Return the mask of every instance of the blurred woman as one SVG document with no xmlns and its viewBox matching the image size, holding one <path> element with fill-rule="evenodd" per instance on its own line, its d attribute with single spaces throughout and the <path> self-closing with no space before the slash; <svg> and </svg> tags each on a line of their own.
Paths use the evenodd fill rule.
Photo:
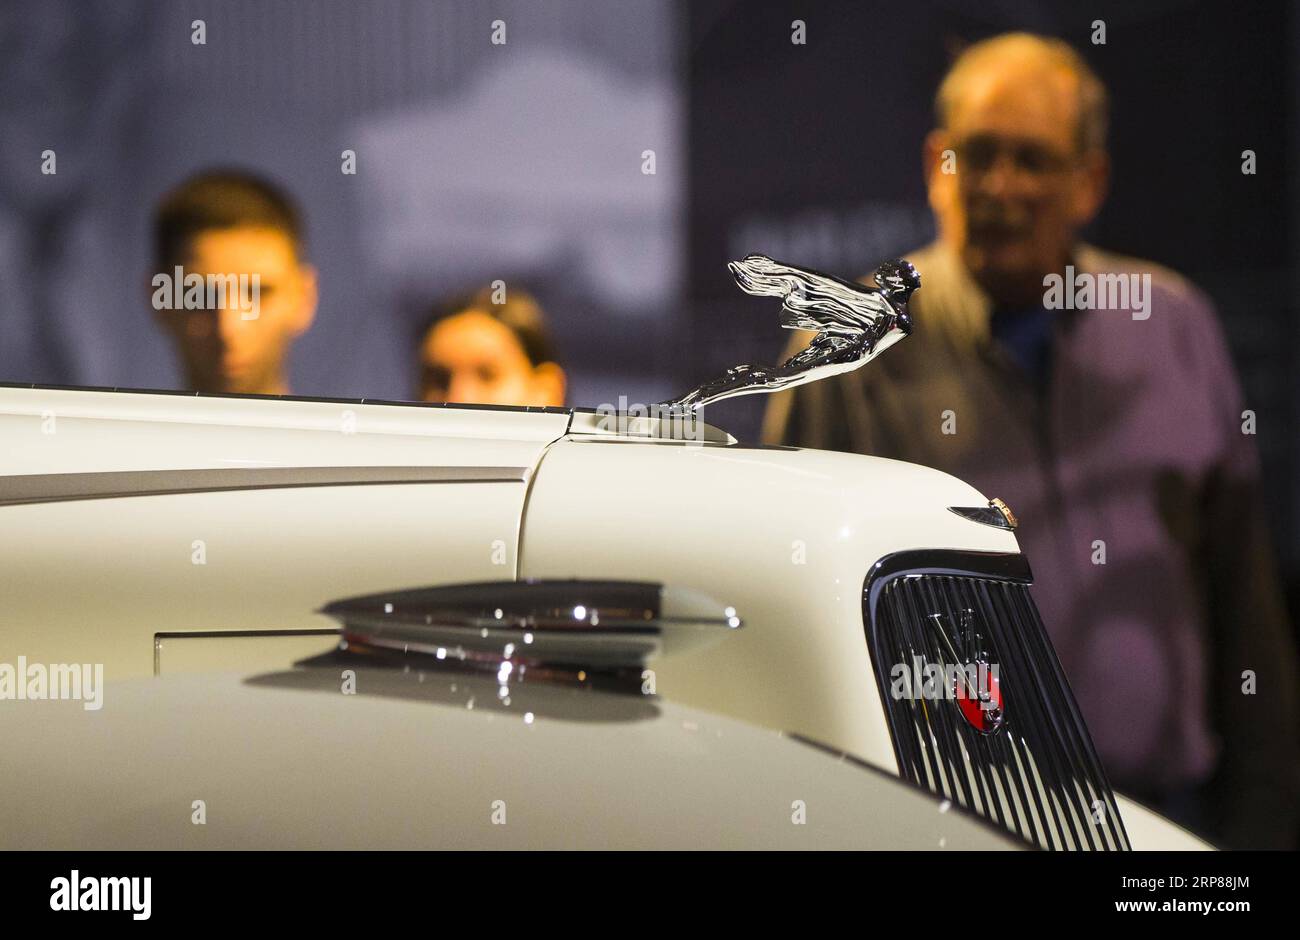
<svg viewBox="0 0 1300 940">
<path fill-rule="evenodd" d="M 464 301 L 437 310 L 420 334 L 420 397 L 423 401 L 497 405 L 564 406 L 566 375 L 558 364 L 543 312 L 533 296 L 514 288 L 504 303 L 493 304 L 491 291 L 483 290 Z"/>
</svg>

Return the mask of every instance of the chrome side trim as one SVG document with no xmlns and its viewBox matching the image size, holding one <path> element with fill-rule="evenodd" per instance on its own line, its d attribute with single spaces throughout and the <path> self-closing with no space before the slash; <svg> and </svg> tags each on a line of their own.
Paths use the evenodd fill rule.
<svg viewBox="0 0 1300 940">
<path fill-rule="evenodd" d="M 526 482 L 529 472 L 527 467 L 440 466 L 436 467 L 359 467 L 295 467 L 179 469 L 14 475 L 0 476 L 0 506 L 20 505 L 78 500 L 268 489 L 333 486 L 454 483 Z"/>
<path fill-rule="evenodd" d="M 331 602 L 317 612 L 338 620 L 347 643 L 421 653 L 456 650 L 471 658 L 483 653 L 494 672 L 503 660 L 576 663 L 593 669 L 604 664 L 635 665 L 652 656 L 705 646 L 743 625 L 735 610 L 695 591 L 648 582 L 603 580 L 550 580 L 541 579 L 441 585 L 353 597 Z"/>
</svg>

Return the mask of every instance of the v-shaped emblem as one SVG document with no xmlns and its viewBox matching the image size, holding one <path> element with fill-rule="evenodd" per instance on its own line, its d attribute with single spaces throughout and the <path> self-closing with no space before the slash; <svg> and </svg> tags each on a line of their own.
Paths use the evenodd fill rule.
<svg viewBox="0 0 1300 940">
<path fill-rule="evenodd" d="M 944 612 L 930 614 L 928 618 L 932 631 L 938 640 L 942 656 L 958 669 L 951 693 L 963 717 L 976 730 L 984 734 L 994 734 L 1001 726 L 1005 717 L 999 678 L 1000 665 L 993 662 L 982 635 L 975 626 L 975 615 L 971 608 L 960 609 L 956 618 Z"/>
</svg>

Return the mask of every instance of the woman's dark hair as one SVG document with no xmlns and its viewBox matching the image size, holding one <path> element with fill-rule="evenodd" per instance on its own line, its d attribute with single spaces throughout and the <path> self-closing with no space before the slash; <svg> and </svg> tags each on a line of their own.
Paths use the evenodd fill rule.
<svg viewBox="0 0 1300 940">
<path fill-rule="evenodd" d="M 510 288 L 504 303 L 493 303 L 493 290 L 485 289 L 436 306 L 429 317 L 424 320 L 417 336 L 417 348 L 422 347 L 431 330 L 445 319 L 458 314 L 472 311 L 484 313 L 510 330 L 520 344 L 531 365 L 535 367 L 546 362 L 557 363 L 556 350 L 543 312 L 535 297 L 521 288 Z"/>
</svg>

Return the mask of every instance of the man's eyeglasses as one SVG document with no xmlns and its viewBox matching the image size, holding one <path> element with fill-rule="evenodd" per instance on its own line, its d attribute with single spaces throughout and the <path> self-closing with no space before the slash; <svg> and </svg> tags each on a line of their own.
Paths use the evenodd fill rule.
<svg viewBox="0 0 1300 940">
<path fill-rule="evenodd" d="M 1079 159 L 1076 153 L 1063 153 L 1046 145 L 1027 140 L 1009 140 L 990 135 L 973 135 L 952 145 L 957 157 L 958 170 L 981 174 L 991 171 L 1003 156 L 1009 159 L 1013 168 L 1025 176 L 1034 177 L 1043 177 L 1058 173 L 1075 165 Z"/>
</svg>

